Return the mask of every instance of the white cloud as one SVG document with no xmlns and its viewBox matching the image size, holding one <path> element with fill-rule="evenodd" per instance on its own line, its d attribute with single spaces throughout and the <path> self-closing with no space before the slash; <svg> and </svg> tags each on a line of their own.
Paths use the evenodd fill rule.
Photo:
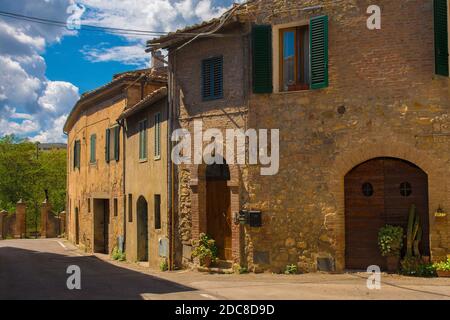
<svg viewBox="0 0 450 320">
<path fill-rule="evenodd" d="M 58 142 L 65 141 L 66 139 L 65 135 L 63 133 L 63 129 L 65 122 L 67 118 L 67 115 L 63 115 L 59 117 L 54 119 L 53 118 L 49 124 L 49 128 L 46 130 L 42 130 L 36 135 L 30 139 L 31 141 L 46 142 Z"/>
<path fill-rule="evenodd" d="M 38 100 L 38 104 L 43 108 L 42 112 L 47 112 L 54 115 L 59 116 L 62 114 L 66 114 L 73 106 L 79 98 L 79 92 L 77 87 L 70 83 L 61 81 L 48 81 L 42 96 Z"/>
<path fill-rule="evenodd" d="M 98 47 L 85 46 L 81 51 L 85 56 L 87 60 L 95 63 L 99 62 L 114 61 L 123 63 L 123 64 L 140 67 L 147 67 L 149 63 L 150 58 L 148 54 L 145 54 L 145 46 L 138 44 L 137 45 L 123 46 L 107 47 L 104 45 L 96 46 Z"/>
<path fill-rule="evenodd" d="M 0 17 L 0 136 L 6 134 L 14 134 L 43 142 L 66 140 L 61 130 L 68 114 L 79 96 L 78 88 L 68 82 L 48 80 L 45 75 L 46 63 L 42 55 L 50 44 L 61 41 L 62 37 L 77 34 L 75 32 L 62 28 L 2 17 Z M 229 0 L 77 0 L 89 9 L 82 17 L 82 23 L 107 27 L 169 32 L 219 15 L 233 2 Z M 151 37 L 143 36 L 122 35 L 127 45 L 113 46 L 105 43 L 92 47 L 84 47 L 82 51 L 88 61 L 97 63 L 113 61 L 136 67 L 148 66 L 149 56 L 144 52 L 145 42 Z M 62 21 L 66 21 L 69 15 L 66 11 L 72 0 L 43 0 L 39 1 L 19 0 L 9 1 L 3 0 L 1 4 L 2 10 L 27 15 Z"/>
<path fill-rule="evenodd" d="M 45 77 L 46 62 L 41 55 L 49 44 L 60 41 L 63 36 L 73 34 L 66 29 L 7 18 L 0 18 L 0 135 L 13 134 L 23 137 L 32 137 L 43 141 L 64 141 L 61 124 L 78 98 L 78 88 L 69 83 L 60 81 L 51 81 Z M 16 0 L 14 1 L 2 1 L 2 10 L 10 12 L 63 21 L 68 17 L 66 10 L 71 0 L 52 0 L 38 1 Z"/>
<path fill-rule="evenodd" d="M 209 20 L 220 15 L 227 9 L 227 5 L 213 5 L 212 0 L 183 0 L 179 1 L 163 0 L 124 0 L 120 1 L 100 0 L 81 0 L 81 3 L 91 10 L 82 17 L 83 24 L 126 29 L 169 32 L 205 20 Z M 146 66 L 148 62 L 148 54 L 144 53 L 145 42 L 151 38 L 150 36 L 122 35 L 131 45 L 107 48 L 100 46 L 96 48 L 84 48 L 82 52 L 89 61 L 96 62 L 117 61 L 129 65 L 133 65 L 141 67 Z M 227 0 L 228 5 L 232 3 L 232 1 Z"/>
</svg>

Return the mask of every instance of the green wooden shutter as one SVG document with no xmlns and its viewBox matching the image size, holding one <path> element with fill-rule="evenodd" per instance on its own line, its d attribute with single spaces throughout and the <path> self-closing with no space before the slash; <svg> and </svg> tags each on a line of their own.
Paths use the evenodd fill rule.
<svg viewBox="0 0 450 320">
<path fill-rule="evenodd" d="M 96 136 L 94 133 L 90 138 L 90 161 L 91 163 L 95 163 L 96 161 Z"/>
<path fill-rule="evenodd" d="M 328 16 L 318 16 L 320 17 L 315 17 L 310 20 L 310 53 L 311 59 L 310 63 L 311 77 L 311 89 L 318 89 L 328 87 Z"/>
<path fill-rule="evenodd" d="M 436 74 L 445 76 L 449 76 L 449 62 L 448 39 L 448 17 L 447 0 L 434 0 L 434 16 L 435 50 L 435 70 Z"/>
<path fill-rule="evenodd" d="M 155 114 L 155 124 L 154 143 L 154 156 L 156 157 L 160 157 L 161 141 L 161 136 L 160 132 L 161 124 L 160 126 L 161 118 L 160 120 L 161 115 L 162 114 L 159 113 Z"/>
<path fill-rule="evenodd" d="M 108 164 L 110 161 L 110 128 L 106 129 L 105 138 L 105 159 Z"/>
<path fill-rule="evenodd" d="M 119 139 L 120 128 L 121 127 L 118 126 L 114 127 L 114 157 L 115 161 L 119 161 L 119 147 L 120 137 Z"/>
<path fill-rule="evenodd" d="M 253 60 L 253 93 L 272 93 L 273 89 L 272 76 L 272 29 L 270 25 L 254 25 L 252 32 Z"/>
</svg>

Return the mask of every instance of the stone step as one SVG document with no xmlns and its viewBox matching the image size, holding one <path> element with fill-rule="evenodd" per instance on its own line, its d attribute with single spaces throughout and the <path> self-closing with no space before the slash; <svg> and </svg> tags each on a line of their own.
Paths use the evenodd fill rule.
<svg viewBox="0 0 450 320">
<path fill-rule="evenodd" d="M 224 269 L 225 268 L 211 267 L 202 267 L 200 266 L 196 269 L 200 272 L 204 272 L 216 274 L 233 274 L 233 270 L 232 268 L 228 268 Z"/>
</svg>

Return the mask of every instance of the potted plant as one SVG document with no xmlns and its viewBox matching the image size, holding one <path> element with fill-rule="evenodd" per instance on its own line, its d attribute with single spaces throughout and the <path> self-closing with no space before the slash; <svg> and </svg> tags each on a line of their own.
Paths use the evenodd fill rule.
<svg viewBox="0 0 450 320">
<path fill-rule="evenodd" d="M 447 261 L 440 262 L 433 265 L 436 270 L 437 275 L 440 277 L 450 277 L 450 258 L 448 258 Z"/>
<path fill-rule="evenodd" d="M 403 245 L 403 229 L 404 228 L 390 225 L 387 225 L 379 229 L 378 238 L 378 243 L 382 256 L 386 257 L 387 264 L 387 268 L 389 272 L 394 272 L 398 270 L 400 258 L 401 249 Z"/>
<path fill-rule="evenodd" d="M 207 234 L 202 233 L 199 240 L 194 243 L 195 248 L 192 253 L 192 257 L 198 258 L 201 266 L 206 267 L 210 267 L 211 263 L 217 261 L 217 248 L 215 244 L 215 240 L 212 239 L 206 235 Z"/>
</svg>

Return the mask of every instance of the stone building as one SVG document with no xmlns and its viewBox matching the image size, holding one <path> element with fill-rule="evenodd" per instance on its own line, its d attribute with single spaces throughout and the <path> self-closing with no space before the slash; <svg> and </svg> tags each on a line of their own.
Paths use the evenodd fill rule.
<svg viewBox="0 0 450 320">
<path fill-rule="evenodd" d="M 117 120 L 126 108 L 135 105 L 152 92 L 166 85 L 166 76 L 164 72 L 151 69 L 147 69 L 115 75 L 110 83 L 83 95 L 74 107 L 67 120 L 64 127 L 64 132 L 68 134 L 68 166 L 67 209 L 67 232 L 69 240 L 75 243 L 88 252 L 111 253 L 115 246 L 123 248 L 126 235 L 134 236 L 125 230 L 126 212 L 127 212 L 125 191 L 124 170 L 126 163 L 126 136 L 123 129 L 123 123 Z M 148 180 L 141 183 L 150 183 Z"/>
<path fill-rule="evenodd" d="M 435 217 L 435 211 L 450 211 L 449 183 L 450 139 L 448 59 L 448 0 L 377 1 L 381 14 L 381 29 L 368 28 L 368 9 L 374 2 L 365 0 L 324 1 L 312 0 L 297 1 L 259 0 L 235 6 L 221 17 L 148 42 L 149 50 L 167 49 L 169 53 L 169 108 L 177 120 L 174 126 L 194 132 L 194 120 L 202 120 L 203 132 L 209 129 L 279 129 L 279 172 L 271 176 L 261 176 L 259 165 L 208 165 L 184 164 L 177 167 L 176 257 L 179 264 L 190 265 L 192 243 L 203 231 L 215 238 L 219 247 L 220 258 L 245 266 L 254 271 L 267 270 L 278 272 L 295 263 L 301 271 L 363 269 L 372 264 L 386 265 L 377 248 L 377 232 L 385 223 L 406 226 L 409 207 L 414 203 L 422 219 L 423 236 L 421 252 L 435 262 L 450 253 L 450 217 Z M 235 224 L 235 215 L 243 209 L 261 212 L 262 224 Z M 194 38 L 189 33 L 201 34 Z"/>
</svg>

